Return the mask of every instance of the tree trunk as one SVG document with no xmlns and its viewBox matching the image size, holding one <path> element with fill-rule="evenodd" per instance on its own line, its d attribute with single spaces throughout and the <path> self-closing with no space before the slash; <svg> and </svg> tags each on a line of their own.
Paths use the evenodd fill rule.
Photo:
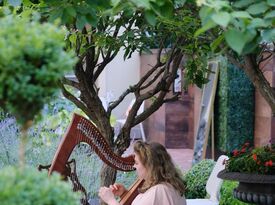
<svg viewBox="0 0 275 205">
<path fill-rule="evenodd" d="M 260 69 L 258 64 L 256 62 L 256 56 L 255 56 L 251 54 L 249 55 L 244 56 L 244 60 L 245 62 L 244 67 L 243 67 L 245 72 L 250 79 L 254 85 L 256 89 L 258 89 L 261 94 L 265 100 L 266 100 L 270 107 L 272 111 L 272 116 L 275 116 L 275 92 L 273 88 L 272 88 L 270 84 L 265 77 Z"/>
<path fill-rule="evenodd" d="M 32 121 L 30 120 L 26 122 L 22 125 L 21 130 L 21 132 L 19 148 L 19 165 L 21 169 L 24 169 L 25 163 L 25 149 L 27 142 L 28 133 L 27 133 L 29 128 L 31 127 L 32 123 Z"/>
</svg>

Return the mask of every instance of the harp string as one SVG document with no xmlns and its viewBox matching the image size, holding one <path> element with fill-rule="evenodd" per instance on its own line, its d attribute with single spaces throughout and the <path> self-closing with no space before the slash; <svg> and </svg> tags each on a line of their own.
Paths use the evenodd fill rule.
<svg viewBox="0 0 275 205">
<path fill-rule="evenodd" d="M 96 161 L 102 161 L 117 170 L 124 171 L 132 171 L 134 162 L 133 156 L 125 157 L 120 157 L 114 153 L 105 139 L 98 130 L 94 124 L 93 124 L 87 119 L 81 116 L 74 114 L 71 124 L 67 130 L 65 135 L 60 144 L 55 155 L 51 166 L 49 170 L 49 175 L 54 171 L 56 171 L 67 177 L 71 175 L 72 169 L 68 168 L 67 165 L 70 158 L 74 149 L 83 147 L 82 143 L 87 143 L 89 146 L 96 154 L 101 160 Z M 73 182 L 78 181 L 76 177 L 72 181 L 75 189 L 82 189 L 82 185 Z M 77 167 L 78 163 L 74 163 L 72 170 L 76 172 L 72 175 L 77 177 L 76 174 Z M 91 166 L 90 169 L 97 168 L 100 166 Z M 84 184 L 91 180 L 89 179 L 84 181 Z M 82 159 L 78 159 L 75 161 L 83 161 Z M 84 195 L 87 196 L 87 193 L 84 192 Z M 94 181 L 99 181 L 98 178 Z M 81 172 L 83 169 L 81 166 Z"/>
</svg>

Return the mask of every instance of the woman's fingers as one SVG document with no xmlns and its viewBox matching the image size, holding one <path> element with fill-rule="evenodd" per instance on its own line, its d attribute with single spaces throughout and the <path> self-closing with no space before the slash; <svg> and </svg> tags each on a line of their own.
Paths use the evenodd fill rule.
<svg viewBox="0 0 275 205">
<path fill-rule="evenodd" d="M 105 202 L 108 203 L 110 201 L 114 200 L 114 196 L 111 189 L 107 187 L 101 187 L 99 190 L 98 194 L 101 199 Z"/>
<path fill-rule="evenodd" d="M 112 191 L 117 191 L 118 189 L 117 185 L 115 184 L 111 185 L 108 187 L 112 189 Z"/>
<path fill-rule="evenodd" d="M 120 188 L 116 185 L 118 184 L 114 184 L 113 186 L 115 190 L 118 190 Z"/>
</svg>

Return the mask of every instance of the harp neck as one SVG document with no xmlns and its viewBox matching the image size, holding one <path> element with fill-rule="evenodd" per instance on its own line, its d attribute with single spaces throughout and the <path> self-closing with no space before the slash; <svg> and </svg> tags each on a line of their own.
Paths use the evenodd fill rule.
<svg viewBox="0 0 275 205">
<path fill-rule="evenodd" d="M 49 175 L 55 171 L 59 173 L 65 177 L 69 177 L 71 173 L 67 168 L 66 165 L 73 150 L 75 146 L 82 142 L 89 144 L 90 146 L 100 158 L 103 161 L 110 166 L 117 170 L 126 171 L 134 171 L 134 156 L 125 157 L 121 157 L 115 154 L 110 147 L 105 139 L 100 133 L 96 126 L 88 120 L 80 115 L 74 114 L 72 121 L 67 130 L 64 137 L 62 139 L 56 152 L 53 160 L 51 165 L 49 169 Z M 133 199 L 137 196 L 138 192 L 138 188 L 143 184 L 143 180 L 137 180 L 130 188 L 121 198 L 120 205 L 131 205 Z M 86 195 L 85 189 L 81 189 Z"/>
<path fill-rule="evenodd" d="M 137 179 L 131 186 L 128 191 L 124 193 L 121 197 L 119 204 L 122 205 L 131 205 L 132 202 L 138 194 L 138 188 L 139 188 L 143 185 L 144 181 L 145 180 L 139 179 Z"/>
<path fill-rule="evenodd" d="M 80 142 L 84 142 L 90 145 L 90 146 L 96 153 L 100 158 L 100 159 L 113 168 L 117 170 L 126 171 L 133 171 L 134 160 L 133 156 L 125 157 L 120 157 L 114 153 L 105 139 L 100 133 L 96 126 L 87 119 L 79 115 L 75 114 L 74 113 L 72 121 L 67 130 L 56 152 L 51 166 L 49 170 L 49 174 L 56 171 L 65 176 L 67 176 L 66 169 L 66 164 L 75 146 L 79 144 Z"/>
</svg>

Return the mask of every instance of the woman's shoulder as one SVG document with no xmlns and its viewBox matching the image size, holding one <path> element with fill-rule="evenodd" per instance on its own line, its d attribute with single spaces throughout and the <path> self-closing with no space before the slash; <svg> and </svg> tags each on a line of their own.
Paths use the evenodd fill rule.
<svg viewBox="0 0 275 205">
<path fill-rule="evenodd" d="M 175 190 L 173 186 L 171 184 L 167 183 L 160 183 L 158 184 L 157 184 L 151 187 L 150 189 L 155 190 L 172 191 L 174 191 Z"/>
<path fill-rule="evenodd" d="M 160 204 L 177 205 L 185 205 L 186 203 L 185 198 L 180 195 L 180 194 L 171 184 L 167 183 L 161 183 L 156 185 L 155 185 L 150 188 L 150 193 L 155 196 L 155 200 L 159 201 L 160 202 L 156 204 Z"/>
</svg>

